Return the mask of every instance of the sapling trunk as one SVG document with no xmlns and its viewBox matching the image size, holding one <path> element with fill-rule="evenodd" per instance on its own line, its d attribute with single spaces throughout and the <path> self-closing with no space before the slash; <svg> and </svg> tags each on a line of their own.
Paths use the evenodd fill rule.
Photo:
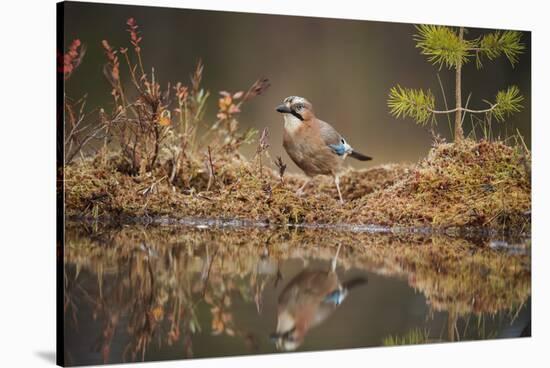
<svg viewBox="0 0 550 368">
<path fill-rule="evenodd" d="M 462 126 L 462 112 L 461 83 L 461 78 L 462 60 L 458 64 L 457 62 L 455 77 L 455 98 L 456 104 L 455 121 L 454 138 L 455 142 L 461 141 L 464 137 Z M 459 37 L 460 41 L 463 41 L 464 27 L 460 27 L 459 32 Z"/>
</svg>

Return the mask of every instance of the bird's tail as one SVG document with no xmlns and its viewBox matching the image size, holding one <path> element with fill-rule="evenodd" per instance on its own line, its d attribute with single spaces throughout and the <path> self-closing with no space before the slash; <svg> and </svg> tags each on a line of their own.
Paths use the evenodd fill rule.
<svg viewBox="0 0 550 368">
<path fill-rule="evenodd" d="M 352 157 L 358 160 L 363 161 L 367 161 L 372 160 L 372 157 L 367 156 L 360 153 L 354 150 L 353 150 L 350 155 Z"/>
<path fill-rule="evenodd" d="M 349 290 L 355 287 L 366 284 L 368 283 L 368 279 L 365 277 L 358 277 L 354 278 L 344 282 L 343 283 L 342 285 L 343 289 Z"/>
<path fill-rule="evenodd" d="M 357 277 L 343 283 L 339 288 L 335 290 L 330 293 L 325 297 L 324 302 L 336 305 L 336 306 L 341 304 L 347 296 L 351 289 L 361 285 L 367 284 L 368 280 L 364 277 Z"/>
</svg>

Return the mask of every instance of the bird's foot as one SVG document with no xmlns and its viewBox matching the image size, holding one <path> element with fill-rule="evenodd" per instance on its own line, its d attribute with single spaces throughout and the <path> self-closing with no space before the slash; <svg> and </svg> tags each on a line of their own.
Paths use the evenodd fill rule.
<svg viewBox="0 0 550 368">
<path fill-rule="evenodd" d="M 308 185 L 311 181 L 312 180 L 307 180 L 295 193 L 299 198 L 305 194 L 305 190 Z"/>
</svg>

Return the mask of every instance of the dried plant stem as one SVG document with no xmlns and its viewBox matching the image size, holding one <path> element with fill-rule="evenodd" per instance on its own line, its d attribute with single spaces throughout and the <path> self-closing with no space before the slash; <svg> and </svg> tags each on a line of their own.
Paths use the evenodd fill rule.
<svg viewBox="0 0 550 368">
<path fill-rule="evenodd" d="M 141 53 L 140 51 L 136 51 L 137 56 L 138 60 L 138 64 L 139 64 L 142 76 L 146 75 L 145 74 L 143 65 L 142 60 Z"/>
<path fill-rule="evenodd" d="M 278 156 L 275 162 L 275 164 L 278 169 L 279 177 L 282 184 L 284 184 L 284 176 L 287 166 L 282 160 L 283 159 L 279 156 Z"/>
<path fill-rule="evenodd" d="M 209 191 L 213 182 L 215 182 L 216 179 L 215 175 L 215 171 L 212 159 L 211 150 L 210 146 L 208 146 L 208 161 L 209 177 L 207 186 L 206 191 Z"/>
<path fill-rule="evenodd" d="M 437 77 L 441 91 L 442 96 L 445 108 L 447 110 L 449 109 L 447 100 L 446 95 L 442 81 L 439 73 L 437 73 Z M 452 135 L 453 131 L 452 126 L 449 114 L 446 115 L 447 118 L 449 129 Z"/>
<path fill-rule="evenodd" d="M 172 167 L 170 176 L 169 181 L 172 185 L 174 184 L 174 180 L 176 175 L 179 170 L 180 166 L 180 160 L 181 152 L 183 151 L 178 151 L 176 155 L 175 153 L 174 156 L 172 160 Z"/>
<path fill-rule="evenodd" d="M 130 73 L 131 79 L 133 83 L 136 88 L 140 93 L 141 94 L 143 94 L 143 92 L 139 83 L 137 80 L 135 73 L 135 69 L 132 65 L 130 61 L 129 57 L 127 53 L 124 53 L 125 57 Z"/>
<path fill-rule="evenodd" d="M 455 120 L 455 141 L 459 141 L 463 140 L 464 136 L 462 125 L 462 101 L 461 92 L 462 94 L 461 85 L 462 62 L 458 62 L 456 66 L 455 79 L 455 99 L 456 103 Z M 459 32 L 459 39 L 462 43 L 464 36 L 464 27 L 460 27 Z"/>
</svg>

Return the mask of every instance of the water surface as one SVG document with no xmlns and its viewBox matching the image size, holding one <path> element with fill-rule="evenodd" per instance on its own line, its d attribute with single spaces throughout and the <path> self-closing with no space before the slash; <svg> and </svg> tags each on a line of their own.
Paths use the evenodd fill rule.
<svg viewBox="0 0 550 368">
<path fill-rule="evenodd" d="M 530 250 L 527 241 L 504 242 L 498 239 L 455 239 L 422 235 L 378 234 L 306 229 L 228 229 L 166 226 L 162 227 L 128 226 L 116 229 L 74 223 L 67 227 L 65 256 L 65 356 L 67 364 L 76 365 L 209 357 L 296 351 L 308 351 L 418 343 L 430 343 L 512 337 L 530 335 Z"/>
</svg>

